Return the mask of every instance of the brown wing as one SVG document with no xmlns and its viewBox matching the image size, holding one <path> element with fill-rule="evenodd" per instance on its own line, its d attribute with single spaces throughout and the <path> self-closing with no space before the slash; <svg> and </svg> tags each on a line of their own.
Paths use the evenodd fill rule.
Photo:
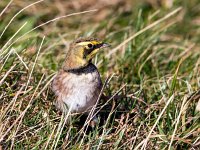
<svg viewBox="0 0 200 150">
<path fill-rule="evenodd" d="M 67 89 L 63 82 L 63 81 L 66 76 L 66 74 L 62 72 L 59 72 L 56 76 L 52 82 L 51 87 L 52 90 L 55 94 L 57 98 L 56 99 L 55 103 L 54 103 L 57 108 L 57 109 L 61 110 L 61 111 L 66 113 L 68 109 L 67 108 L 67 107 L 64 102 L 63 103 L 62 97 L 68 93 Z"/>
<path fill-rule="evenodd" d="M 65 86 L 63 84 L 63 80 L 66 76 L 67 75 L 63 72 L 62 71 L 58 72 L 58 73 L 52 82 L 51 87 L 52 91 L 54 92 L 56 96 L 59 96 L 61 93 L 62 95 L 63 89 Z"/>
</svg>

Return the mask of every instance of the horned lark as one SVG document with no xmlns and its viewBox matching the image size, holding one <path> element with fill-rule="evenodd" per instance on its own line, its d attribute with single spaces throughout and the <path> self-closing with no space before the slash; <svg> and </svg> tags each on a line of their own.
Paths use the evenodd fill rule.
<svg viewBox="0 0 200 150">
<path fill-rule="evenodd" d="M 102 48 L 110 46 L 97 39 L 93 38 L 80 38 L 71 43 L 71 44 L 66 56 L 63 66 L 54 79 L 52 83 L 52 89 L 57 97 L 56 104 L 57 108 L 66 113 L 70 111 L 72 113 L 79 113 L 86 112 L 90 111 L 97 101 L 102 87 L 102 82 L 98 71 L 95 65 L 91 61 L 95 54 Z"/>
</svg>

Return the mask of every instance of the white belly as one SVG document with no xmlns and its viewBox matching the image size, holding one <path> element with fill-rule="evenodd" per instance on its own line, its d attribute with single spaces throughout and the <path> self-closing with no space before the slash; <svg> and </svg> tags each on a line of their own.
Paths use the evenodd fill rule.
<svg viewBox="0 0 200 150">
<path fill-rule="evenodd" d="M 73 74 L 69 77 L 66 77 L 63 82 L 67 87 L 68 88 L 70 93 L 66 94 L 63 95 L 62 100 L 67 106 L 68 107 L 68 111 L 75 112 L 83 112 L 87 110 L 92 108 L 92 106 L 94 106 L 98 98 L 100 92 L 101 82 L 98 72 L 94 72 L 92 73 L 91 73 L 79 75 L 78 76 Z"/>
</svg>

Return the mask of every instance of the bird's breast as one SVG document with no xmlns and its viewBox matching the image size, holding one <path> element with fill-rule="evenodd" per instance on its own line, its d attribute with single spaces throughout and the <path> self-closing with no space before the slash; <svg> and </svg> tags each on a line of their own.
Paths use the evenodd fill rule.
<svg viewBox="0 0 200 150">
<path fill-rule="evenodd" d="M 70 111 L 73 112 L 83 112 L 89 110 L 96 102 L 99 96 L 102 87 L 102 83 L 98 72 L 96 69 L 96 71 L 88 73 L 78 74 L 69 73 L 65 73 L 59 77 L 60 79 L 61 80 L 56 82 L 60 82 L 61 87 L 57 90 L 58 96 L 58 101 L 61 101 L 65 103 Z"/>
</svg>

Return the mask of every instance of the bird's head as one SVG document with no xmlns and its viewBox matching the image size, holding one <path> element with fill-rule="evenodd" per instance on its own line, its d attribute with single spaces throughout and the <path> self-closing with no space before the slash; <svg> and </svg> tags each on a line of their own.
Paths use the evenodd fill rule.
<svg viewBox="0 0 200 150">
<path fill-rule="evenodd" d="M 90 63 L 92 59 L 99 51 L 101 49 L 109 46 L 109 44 L 103 42 L 95 38 L 78 38 L 78 39 L 71 43 L 70 48 L 67 54 L 64 66 L 66 71 L 66 69 L 78 69 L 86 66 Z"/>
</svg>

